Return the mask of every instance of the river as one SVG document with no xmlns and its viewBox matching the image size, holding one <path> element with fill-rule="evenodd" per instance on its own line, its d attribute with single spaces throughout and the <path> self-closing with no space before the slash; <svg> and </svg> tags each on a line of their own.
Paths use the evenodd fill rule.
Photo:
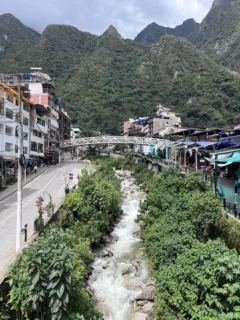
<svg viewBox="0 0 240 320">
<path fill-rule="evenodd" d="M 143 253 L 143 242 L 136 234 L 140 229 L 139 225 L 134 222 L 140 212 L 138 212 L 140 200 L 144 199 L 144 194 L 135 183 L 134 179 L 131 177 L 131 173 L 126 171 L 118 171 L 116 173 L 121 181 L 121 188 L 123 199 L 122 207 L 123 215 L 120 221 L 116 226 L 111 235 L 112 243 L 102 250 L 92 265 L 93 271 L 89 281 L 89 287 L 93 290 L 96 303 L 96 308 L 103 313 L 104 319 L 111 320 L 121 320 L 148 319 L 148 314 L 153 307 L 152 299 L 154 283 L 149 277 L 145 259 Z"/>
</svg>

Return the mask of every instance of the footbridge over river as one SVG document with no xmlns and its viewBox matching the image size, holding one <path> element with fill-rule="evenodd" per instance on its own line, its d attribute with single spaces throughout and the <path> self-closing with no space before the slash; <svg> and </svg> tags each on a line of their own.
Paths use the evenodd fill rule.
<svg viewBox="0 0 240 320">
<path fill-rule="evenodd" d="M 163 148 L 169 145 L 170 141 L 162 139 L 158 139 L 145 137 L 123 136 L 99 136 L 97 137 L 85 137 L 76 139 L 66 140 L 62 142 L 61 147 L 62 149 L 70 147 L 92 146 L 105 145 L 134 145 L 139 146 L 143 145 L 150 146 L 156 146 L 163 147 Z"/>
</svg>

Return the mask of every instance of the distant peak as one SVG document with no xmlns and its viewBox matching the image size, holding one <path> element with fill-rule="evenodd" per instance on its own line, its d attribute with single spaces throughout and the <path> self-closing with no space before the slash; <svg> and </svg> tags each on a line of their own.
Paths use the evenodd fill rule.
<svg viewBox="0 0 240 320">
<path fill-rule="evenodd" d="M 160 26 L 155 22 L 151 22 L 153 23 L 149 24 L 149 26 Z"/>
<path fill-rule="evenodd" d="M 190 18 L 186 20 L 183 22 L 183 24 L 191 22 L 189 23 L 198 23 L 192 18 Z"/>
<path fill-rule="evenodd" d="M 115 27 L 112 25 L 110 25 L 107 30 L 102 34 L 104 35 L 113 36 L 115 37 L 122 38 L 122 37 Z"/>
<path fill-rule="evenodd" d="M 5 13 L 0 16 L 7 18 L 11 17 L 12 19 L 12 17 L 16 18 L 10 13 Z"/>
<path fill-rule="evenodd" d="M 5 13 L 1 15 L 0 14 L 0 18 L 5 19 L 9 19 L 7 20 L 11 19 L 14 20 L 12 19 L 20 21 L 15 17 L 15 16 L 10 13 Z"/>
</svg>

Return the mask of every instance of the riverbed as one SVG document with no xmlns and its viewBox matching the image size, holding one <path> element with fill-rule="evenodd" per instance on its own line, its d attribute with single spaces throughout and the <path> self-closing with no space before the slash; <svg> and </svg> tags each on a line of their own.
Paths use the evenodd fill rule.
<svg viewBox="0 0 240 320">
<path fill-rule="evenodd" d="M 105 320 L 121 320 L 148 319 L 148 315 L 153 307 L 154 295 L 153 297 L 154 284 L 148 273 L 146 262 L 143 253 L 143 242 L 138 236 L 138 232 L 141 228 L 135 221 L 139 213 L 138 211 L 140 202 L 144 200 L 145 195 L 135 183 L 134 179 L 131 175 L 132 172 L 122 171 L 115 172 L 121 181 L 121 188 L 123 200 L 122 207 L 123 215 L 120 221 L 115 227 L 111 235 L 111 244 L 102 250 L 92 265 L 93 271 L 89 281 L 89 286 L 94 292 L 94 296 L 96 303 L 96 308 L 102 312 Z"/>
</svg>

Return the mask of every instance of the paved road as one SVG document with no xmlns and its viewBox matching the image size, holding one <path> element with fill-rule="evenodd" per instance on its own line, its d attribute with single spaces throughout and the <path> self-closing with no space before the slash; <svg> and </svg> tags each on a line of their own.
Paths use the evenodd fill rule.
<svg viewBox="0 0 240 320">
<path fill-rule="evenodd" d="M 34 235 L 33 223 L 37 215 L 36 200 L 38 196 L 43 196 L 46 204 L 48 203 L 49 199 L 47 192 L 52 196 L 56 209 L 60 207 L 65 197 L 64 188 L 65 181 L 63 176 L 73 173 L 74 179 L 69 181 L 70 187 L 77 183 L 77 175 L 81 173 L 81 169 L 87 165 L 82 163 L 77 163 L 77 161 L 71 161 L 65 163 L 60 167 L 52 167 L 48 169 L 25 186 L 23 189 L 22 218 L 22 226 L 28 223 L 28 238 Z M 2 279 L 9 264 L 11 263 L 15 256 L 16 226 L 17 194 L 15 193 L 0 202 L 0 280 Z M 21 238 L 24 239 L 24 234 Z"/>
</svg>

